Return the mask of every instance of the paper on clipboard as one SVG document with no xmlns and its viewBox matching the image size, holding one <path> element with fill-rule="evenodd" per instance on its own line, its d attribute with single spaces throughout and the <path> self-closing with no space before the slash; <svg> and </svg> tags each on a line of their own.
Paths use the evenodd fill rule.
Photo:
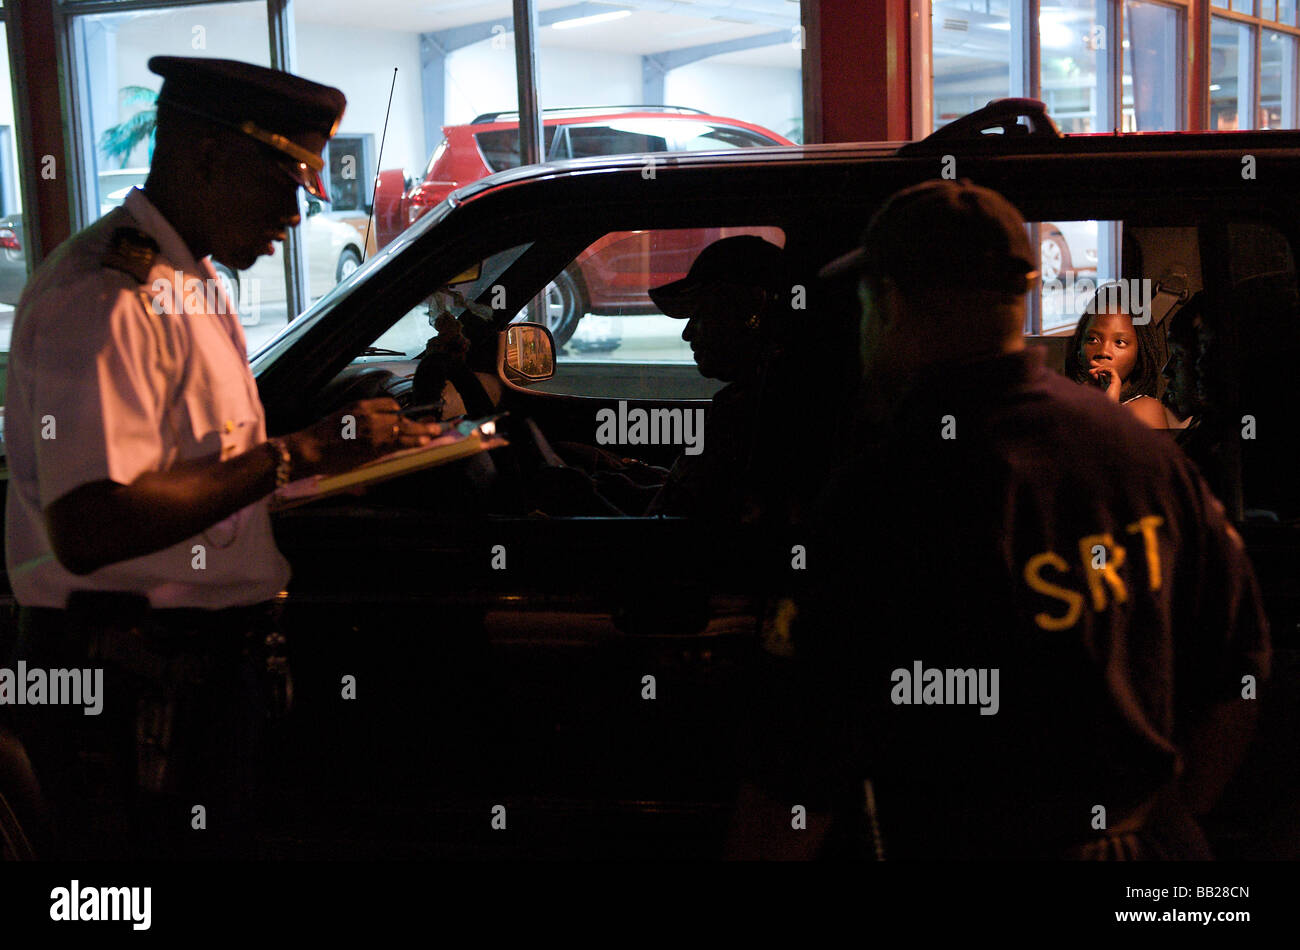
<svg viewBox="0 0 1300 950">
<path fill-rule="evenodd" d="M 506 439 L 496 434 L 496 423 L 502 415 L 495 415 L 458 423 L 426 445 L 399 450 L 347 471 L 332 475 L 315 475 L 291 482 L 274 493 L 271 504 L 272 510 L 282 510 L 356 488 L 376 484 L 403 475 L 444 464 L 509 444 Z"/>
</svg>

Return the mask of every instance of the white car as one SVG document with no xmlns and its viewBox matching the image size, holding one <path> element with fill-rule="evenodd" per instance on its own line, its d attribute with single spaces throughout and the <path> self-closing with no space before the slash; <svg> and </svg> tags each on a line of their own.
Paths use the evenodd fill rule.
<svg viewBox="0 0 1300 950">
<path fill-rule="evenodd" d="M 321 212 L 321 203 L 311 198 L 308 203 L 307 217 L 302 225 L 308 274 L 308 289 L 311 300 L 316 300 L 359 267 L 362 261 L 362 234 L 353 225 L 332 218 Z M 259 258 L 252 267 L 239 273 L 236 291 L 232 298 L 244 324 L 255 325 L 260 321 L 261 311 L 267 304 L 284 304 L 286 296 L 282 246 L 278 246 L 275 255 Z M 227 293 L 231 293 L 229 269 L 214 262 L 214 266 L 227 282 Z"/>
<path fill-rule="evenodd" d="M 1042 223 L 1041 228 L 1040 274 L 1044 283 L 1089 271 L 1095 272 L 1098 264 L 1098 223 L 1094 221 L 1065 221 L 1057 223 Z"/>
</svg>

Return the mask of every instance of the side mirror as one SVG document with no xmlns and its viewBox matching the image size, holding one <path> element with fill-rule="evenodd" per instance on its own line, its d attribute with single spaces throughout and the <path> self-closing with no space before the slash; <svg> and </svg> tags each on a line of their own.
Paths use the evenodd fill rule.
<svg viewBox="0 0 1300 950">
<path fill-rule="evenodd" d="M 504 340 L 504 354 L 503 367 L 507 381 L 526 384 L 550 379 L 555 374 L 555 344 L 550 330 L 542 324 L 523 322 L 508 326 L 502 333 Z"/>
<path fill-rule="evenodd" d="M 322 208 L 321 201 L 314 199 L 310 199 L 307 204 L 307 216 L 310 217 L 315 215 L 321 212 Z"/>
</svg>

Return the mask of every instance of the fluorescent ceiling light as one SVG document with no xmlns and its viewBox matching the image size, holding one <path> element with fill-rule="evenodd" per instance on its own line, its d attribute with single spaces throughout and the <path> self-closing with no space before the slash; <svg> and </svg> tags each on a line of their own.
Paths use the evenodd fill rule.
<svg viewBox="0 0 1300 950">
<path fill-rule="evenodd" d="M 624 18 L 631 15 L 631 10 L 624 9 L 559 21 L 551 25 L 555 30 L 568 29 L 600 23 Z"/>
</svg>

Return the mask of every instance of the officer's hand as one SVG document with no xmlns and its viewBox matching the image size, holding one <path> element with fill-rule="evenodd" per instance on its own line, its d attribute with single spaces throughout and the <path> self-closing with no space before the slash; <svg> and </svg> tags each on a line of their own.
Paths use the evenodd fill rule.
<svg viewBox="0 0 1300 950">
<path fill-rule="evenodd" d="M 391 452 L 425 444 L 446 430 L 437 423 L 412 421 L 400 415 L 398 402 L 390 398 L 375 398 L 354 403 L 323 418 L 310 427 L 286 437 L 285 441 L 293 457 L 294 477 L 342 472 Z"/>
<path fill-rule="evenodd" d="M 1104 390 L 1106 394 L 1112 401 L 1119 402 L 1122 385 L 1122 381 L 1118 373 L 1108 366 L 1103 365 L 1089 368 L 1088 372 L 1094 381 L 1098 381 L 1101 373 L 1109 373 L 1109 382 Z"/>
</svg>

